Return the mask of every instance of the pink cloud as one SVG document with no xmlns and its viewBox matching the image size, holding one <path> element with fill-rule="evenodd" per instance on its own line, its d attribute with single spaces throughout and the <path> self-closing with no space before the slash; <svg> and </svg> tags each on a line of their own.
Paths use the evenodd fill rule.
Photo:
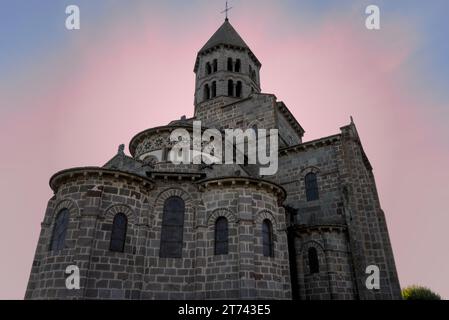
<svg viewBox="0 0 449 320">
<path fill-rule="evenodd" d="M 386 213 L 400 277 L 402 284 L 423 283 L 449 297 L 449 285 L 439 280 L 438 275 L 443 277 L 449 258 L 440 254 L 444 244 L 444 227 L 449 219 L 442 210 L 448 188 L 449 174 L 442 170 L 449 159 L 448 153 L 442 150 L 432 128 L 432 117 L 423 118 L 422 103 L 437 103 L 423 100 L 419 92 L 407 92 L 407 77 L 411 73 L 402 66 L 416 46 L 416 40 L 400 25 L 392 26 L 388 33 L 371 34 L 356 24 L 337 18 L 325 23 L 319 23 L 313 28 L 298 29 L 286 14 L 275 8 L 258 12 L 258 17 L 267 17 L 259 28 L 254 28 L 254 20 L 242 17 L 231 21 L 263 63 L 261 78 L 263 91 L 275 94 L 286 103 L 306 130 L 306 140 L 337 133 L 340 126 L 347 124 L 352 114 L 374 168 L 382 204 Z M 162 125 L 185 114 L 190 117 L 193 112 L 194 75 L 192 71 L 196 52 L 220 24 L 214 18 L 203 25 L 197 22 L 186 33 L 170 27 L 166 20 L 153 17 L 144 23 L 132 23 L 126 19 L 115 24 L 107 33 L 80 37 L 55 60 L 43 61 L 40 67 L 24 76 L 16 92 L 3 95 L 5 105 L 13 106 L 17 110 L 2 121 L 0 142 L 8 156 L 2 159 L 1 166 L 5 173 L 0 186 L 0 192 L 7 195 L 3 210 L 6 221 L 1 228 L 2 238 L 10 240 L 0 242 L 1 252 L 8 252 L 12 259 L 3 263 L 0 278 L 2 285 L 1 298 L 22 298 L 47 200 L 51 195 L 47 180 L 56 171 L 72 166 L 101 165 L 114 155 L 119 143 L 128 143 L 134 134 L 149 127 Z M 18 99 L 25 91 L 27 97 Z M 273 19 L 273 15 L 283 19 Z"/>
</svg>

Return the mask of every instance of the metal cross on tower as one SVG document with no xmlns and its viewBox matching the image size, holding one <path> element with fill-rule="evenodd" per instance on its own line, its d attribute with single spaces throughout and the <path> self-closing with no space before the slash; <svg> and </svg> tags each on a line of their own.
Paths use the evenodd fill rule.
<svg viewBox="0 0 449 320">
<path fill-rule="evenodd" d="M 225 19 L 227 22 L 228 18 L 228 11 L 229 11 L 234 7 L 228 7 L 228 1 L 226 1 L 226 5 L 225 10 L 224 10 L 220 13 L 225 13 Z"/>
</svg>

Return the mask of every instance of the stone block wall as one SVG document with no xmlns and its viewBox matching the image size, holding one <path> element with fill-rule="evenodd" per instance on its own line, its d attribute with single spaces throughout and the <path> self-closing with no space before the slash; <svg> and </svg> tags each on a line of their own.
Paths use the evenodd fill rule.
<svg viewBox="0 0 449 320">
<path fill-rule="evenodd" d="M 299 297 L 303 300 L 351 300 L 357 298 L 357 296 L 354 285 L 354 274 L 352 266 L 351 255 L 348 244 L 346 231 L 344 227 L 332 226 L 334 227 L 318 227 L 302 228 L 298 230 L 295 244 L 297 257 L 298 279 L 298 286 L 300 290 Z M 319 272 L 315 273 L 311 272 L 309 265 L 308 251 L 311 247 L 315 248 L 318 254 L 319 268 Z"/>
<path fill-rule="evenodd" d="M 391 246 L 384 214 L 381 208 L 371 166 L 362 147 L 355 125 L 351 124 L 342 128 L 342 142 L 338 160 L 345 206 L 347 213 L 347 222 L 352 254 L 354 258 L 354 266 L 359 294 L 361 299 L 401 299 L 400 287 Z M 380 290 L 368 290 L 365 285 L 366 274 L 365 270 L 368 265 L 376 265 L 380 270 Z"/>
<path fill-rule="evenodd" d="M 283 209 L 278 207 L 279 193 L 261 186 L 253 181 L 248 186 L 240 176 L 236 185 L 229 181 L 223 184 L 210 182 L 207 188 L 188 179 L 158 179 L 152 181 L 125 173 L 97 168 L 81 168 L 57 174 L 50 182 L 57 192 L 50 202 L 45 216 L 26 295 L 27 299 L 233 299 L 290 299 L 290 284 L 284 215 Z M 185 204 L 182 258 L 160 258 L 160 244 L 164 202 L 171 196 L 181 197 Z M 57 251 L 49 251 L 55 216 L 63 207 L 70 210 L 70 220 L 64 249 Z M 109 249 L 113 219 L 116 213 L 124 213 L 128 219 L 125 247 L 123 252 L 114 252 Z M 228 254 L 215 256 L 214 247 L 216 218 L 225 216 L 229 222 Z M 263 257 L 261 243 L 261 224 L 264 217 L 272 220 L 275 248 L 275 257 Z M 65 267 L 74 264 L 80 269 L 81 290 L 68 290 L 65 285 Z"/>
<path fill-rule="evenodd" d="M 139 274 L 141 270 L 136 265 L 136 253 L 139 236 L 137 225 L 144 224 L 142 212 L 149 210 L 145 201 L 150 184 L 126 174 L 119 174 L 109 170 L 93 169 L 71 171 L 64 176 L 64 180 L 58 187 L 54 197 L 50 201 L 42 225 L 41 233 L 25 298 L 33 299 L 46 298 L 130 298 L 140 286 Z M 110 228 L 113 216 L 118 211 L 127 214 L 129 226 L 124 253 L 109 252 Z M 50 247 L 56 215 L 62 208 L 68 208 L 70 215 L 69 223 L 65 239 L 65 247 L 61 250 L 51 251 Z M 66 275 L 65 270 L 68 265 L 76 265 L 80 270 L 81 290 L 67 290 L 65 284 Z"/>
<path fill-rule="evenodd" d="M 256 94 L 251 95 L 248 99 L 243 99 L 239 101 L 219 98 L 212 101 L 210 103 L 197 106 L 196 114 L 196 119 L 202 121 L 204 126 L 222 129 L 230 128 L 231 129 L 239 128 L 244 129 L 250 128 L 256 124 L 258 128 L 267 129 L 276 128 L 275 107 L 275 99 L 274 95 L 266 94 Z"/>
<path fill-rule="evenodd" d="M 262 188 L 249 186 L 221 185 L 209 185 L 205 188 L 203 199 L 205 207 L 207 226 L 207 258 L 205 262 L 206 266 L 205 298 L 264 299 L 289 299 L 291 295 L 288 259 L 287 241 L 285 229 L 285 217 L 283 209 L 278 207 L 278 199 L 273 193 Z M 216 220 L 219 216 L 225 216 L 229 222 L 229 254 L 225 256 L 213 256 L 213 250 L 214 236 L 213 227 Z M 264 219 L 269 219 L 273 225 L 274 243 L 274 257 L 264 257 L 262 246 L 262 223 Z"/>
<path fill-rule="evenodd" d="M 301 298 L 320 299 L 327 297 L 331 299 L 350 299 L 354 297 L 360 299 L 400 299 L 400 288 L 384 215 L 378 197 L 372 169 L 362 147 L 354 125 L 352 124 L 342 128 L 341 134 L 308 142 L 281 150 L 278 174 L 271 179 L 285 188 L 287 192 L 286 205 L 294 209 L 297 213 L 294 217 L 294 224 L 304 228 L 334 226 L 342 226 L 346 228 L 347 255 L 340 261 L 347 261 L 347 271 L 342 284 L 331 276 L 328 277 L 330 282 L 336 282 L 334 288 L 347 288 L 342 290 L 332 291 L 330 286 L 326 286 L 319 275 L 312 275 L 307 279 L 307 273 L 298 272 L 300 278 L 304 275 L 304 283 L 299 283 Z M 316 173 L 319 191 L 319 200 L 306 201 L 304 176 L 310 172 Z M 377 265 L 380 270 L 380 290 L 370 290 L 366 288 L 366 268 L 370 265 Z M 304 264 L 304 255 L 298 254 L 296 263 L 298 268 Z M 296 240 L 296 251 L 303 240 Z M 352 287 L 347 284 L 352 281 Z"/>
<path fill-rule="evenodd" d="M 284 204 L 289 206 L 298 210 L 298 214 L 295 217 L 295 224 L 311 224 L 335 222 L 342 223 L 345 221 L 343 204 L 340 181 L 341 179 L 336 158 L 338 154 L 338 143 L 336 138 L 334 143 L 304 146 L 304 150 L 295 150 L 281 151 L 279 161 L 279 169 L 277 175 L 270 179 L 284 187 L 287 193 L 287 197 Z M 305 176 L 311 172 L 316 173 L 318 186 L 319 199 L 311 201 L 307 201 L 305 187 Z"/>
</svg>

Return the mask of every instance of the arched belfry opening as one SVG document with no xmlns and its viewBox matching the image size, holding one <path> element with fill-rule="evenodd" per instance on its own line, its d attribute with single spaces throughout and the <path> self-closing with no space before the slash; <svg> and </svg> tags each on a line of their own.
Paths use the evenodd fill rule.
<svg viewBox="0 0 449 320">
<path fill-rule="evenodd" d="M 217 93 L 217 88 L 216 81 L 213 81 L 212 84 L 211 92 L 211 96 L 212 98 L 216 97 Z"/>
<path fill-rule="evenodd" d="M 207 83 L 204 87 L 204 91 L 203 94 L 204 100 L 209 100 L 210 98 L 210 89 L 208 84 Z"/>
<path fill-rule="evenodd" d="M 228 96 L 233 97 L 234 95 L 234 84 L 233 80 L 228 80 Z"/>
<path fill-rule="evenodd" d="M 241 81 L 237 81 L 235 95 L 236 97 L 241 98 L 242 96 L 242 83 Z"/>
<path fill-rule="evenodd" d="M 231 71 L 232 73 L 233 69 L 233 59 L 229 57 L 227 60 L 227 71 Z"/>
<path fill-rule="evenodd" d="M 236 59 L 234 70 L 234 71 L 239 73 L 240 71 L 241 73 L 241 61 L 240 59 Z"/>
</svg>

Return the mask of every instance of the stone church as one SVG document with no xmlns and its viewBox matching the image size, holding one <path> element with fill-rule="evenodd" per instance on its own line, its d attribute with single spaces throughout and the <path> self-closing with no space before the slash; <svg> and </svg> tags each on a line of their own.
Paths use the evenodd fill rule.
<svg viewBox="0 0 449 320">
<path fill-rule="evenodd" d="M 400 299 L 400 287 L 384 214 L 379 201 L 372 169 L 352 119 L 339 133 L 303 143 L 304 130 L 287 106 L 273 94 L 261 92 L 260 61 L 227 19 L 199 51 L 194 66 L 196 76 L 194 98 L 194 115 L 191 119 L 184 116 L 165 125 L 148 129 L 135 135 L 129 143 L 129 155 L 125 154 L 123 144 L 119 148 L 118 153 L 103 166 L 82 167 L 67 169 L 54 174 L 49 183 L 54 195 L 48 202 L 26 292 L 25 299 L 290 299 L 301 300 L 324 299 Z M 259 176 L 258 164 L 175 164 L 166 158 L 173 145 L 169 138 L 172 131 L 178 128 L 191 129 L 194 120 L 209 128 L 278 129 L 279 151 L 279 168 L 275 176 Z M 79 269 L 79 289 L 68 289 L 66 268 L 73 265 Z M 369 289 L 366 284 L 368 265 L 379 268 L 379 287 Z"/>
</svg>

